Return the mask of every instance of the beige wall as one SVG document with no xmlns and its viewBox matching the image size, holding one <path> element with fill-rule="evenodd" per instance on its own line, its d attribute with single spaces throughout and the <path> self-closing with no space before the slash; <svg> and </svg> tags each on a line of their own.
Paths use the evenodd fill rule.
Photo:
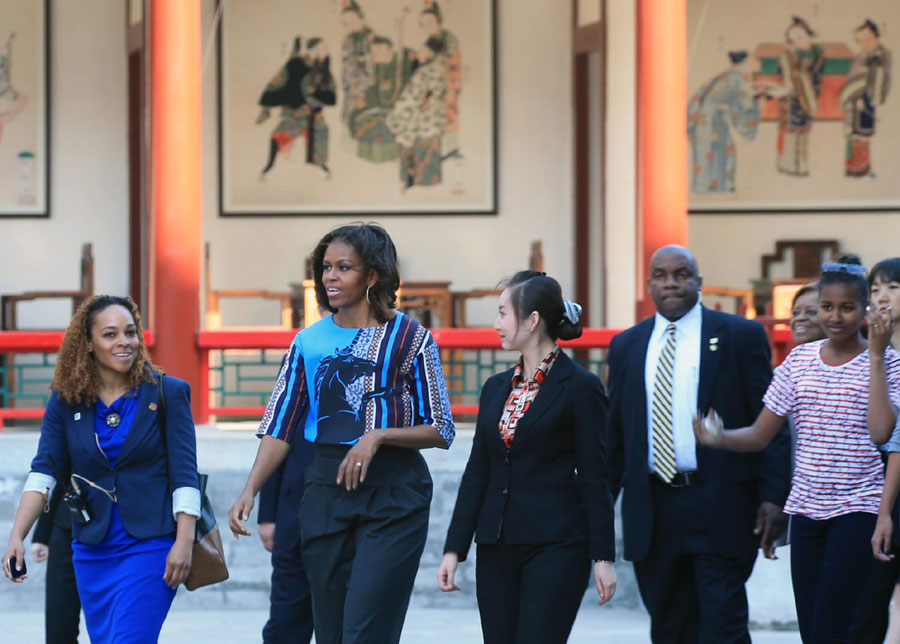
<svg viewBox="0 0 900 644">
<path fill-rule="evenodd" d="M 102 0 L 51 3 L 50 110 L 51 130 L 50 219 L 0 219 L 0 294 L 30 290 L 76 290 L 79 286 L 81 243 L 94 243 L 96 289 L 101 292 L 125 293 L 128 285 L 127 98 L 124 4 Z M 26 328 L 64 328 L 71 314 L 69 302 L 48 300 L 19 306 L 19 325 Z"/>
<path fill-rule="evenodd" d="M 454 290 L 493 286 L 502 278 L 527 266 L 530 241 L 542 238 L 546 271 L 559 279 L 567 295 L 573 289 L 573 184 L 571 130 L 571 3 L 558 0 L 498 0 L 498 76 L 499 214 L 495 216 L 400 216 L 375 218 L 389 230 L 398 248 L 402 278 L 410 280 L 452 280 Z M 265 288 L 282 290 L 302 275 L 304 260 L 317 240 L 330 229 L 357 217 L 339 217 L 223 218 L 218 216 L 216 102 L 215 74 L 207 70 L 204 89 L 204 238 L 212 243 L 212 288 Z M 222 304 L 225 324 L 270 323 L 277 318 L 276 308 L 254 315 L 238 304 Z M 485 302 L 472 308 L 477 321 L 490 322 L 495 303 Z M 212 19 L 213 2 L 204 1 L 206 27 Z"/>
<path fill-rule="evenodd" d="M 792 214 L 782 213 L 749 215 L 694 215 L 689 218 L 689 237 L 691 246 L 695 252 L 706 284 L 739 287 L 750 287 L 749 280 L 760 276 L 760 256 L 774 251 L 776 239 L 838 239 L 845 251 L 859 254 L 866 265 L 871 266 L 877 261 L 886 257 L 900 256 L 900 246 L 897 241 L 900 230 L 900 213 L 820 214 Z"/>
<path fill-rule="evenodd" d="M 837 239 L 846 250 L 860 255 L 869 267 L 881 258 L 900 255 L 897 239 L 900 228 L 900 211 L 887 213 L 768 213 L 764 214 L 692 215 L 688 217 L 688 243 L 697 256 L 706 285 L 749 287 L 751 279 L 759 277 L 761 255 L 774 251 L 776 239 Z M 609 26 L 607 109 L 607 238 L 605 242 L 607 257 L 607 324 L 611 327 L 625 327 L 633 322 L 635 293 L 644 287 L 636 283 L 635 190 L 636 181 L 635 132 L 635 0 L 608 0 L 607 10 Z M 694 34 L 688 33 L 689 43 Z"/>
</svg>

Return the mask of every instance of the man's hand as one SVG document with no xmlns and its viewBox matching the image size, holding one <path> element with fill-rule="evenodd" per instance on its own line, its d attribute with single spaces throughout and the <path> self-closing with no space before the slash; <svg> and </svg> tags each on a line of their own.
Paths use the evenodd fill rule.
<svg viewBox="0 0 900 644">
<path fill-rule="evenodd" d="M 48 545 L 36 542 L 33 542 L 30 549 L 32 557 L 35 562 L 39 563 L 44 561 L 48 558 L 49 550 Z"/>
<path fill-rule="evenodd" d="M 777 559 L 774 542 L 784 533 L 787 523 L 787 517 L 783 512 L 781 507 L 769 502 L 762 502 L 758 509 L 756 524 L 754 534 L 761 535 L 760 540 L 760 547 L 763 551 L 765 557 L 772 560 Z"/>
<path fill-rule="evenodd" d="M 268 552 L 272 552 L 274 547 L 274 543 L 276 524 L 273 522 L 263 522 L 258 525 L 258 534 L 265 548 Z"/>
</svg>

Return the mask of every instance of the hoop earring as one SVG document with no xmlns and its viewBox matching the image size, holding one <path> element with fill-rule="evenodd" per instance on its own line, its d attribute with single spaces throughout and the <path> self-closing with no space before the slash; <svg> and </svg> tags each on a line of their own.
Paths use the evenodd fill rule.
<svg viewBox="0 0 900 644">
<path fill-rule="evenodd" d="M 371 306 L 371 303 L 369 294 L 371 287 L 372 286 L 367 286 L 366 293 L 366 300 L 368 305 Z"/>
</svg>

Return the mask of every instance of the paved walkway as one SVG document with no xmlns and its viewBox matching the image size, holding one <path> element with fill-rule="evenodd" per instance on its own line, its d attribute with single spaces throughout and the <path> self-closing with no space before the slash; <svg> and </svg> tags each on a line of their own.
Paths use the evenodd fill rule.
<svg viewBox="0 0 900 644">
<path fill-rule="evenodd" d="M 196 644 L 210 642 L 218 644 L 250 644 L 260 641 L 260 631 L 267 617 L 267 612 L 238 610 L 192 611 L 174 609 L 170 614 L 159 640 L 161 644 Z M 413 609 L 408 615 L 401 644 L 478 644 L 482 642 L 478 615 L 476 609 Z M 570 644 L 645 644 L 649 642 L 647 617 L 643 612 L 611 608 L 595 607 L 581 610 L 569 640 Z M 17 612 L 14 616 L 0 608 L 3 635 L 1 640 L 12 644 L 38 644 L 43 641 L 43 614 L 36 612 Z M 800 642 L 797 631 L 754 631 L 752 635 L 754 644 L 783 644 Z M 83 634 L 79 641 L 85 643 L 89 641 Z"/>
</svg>

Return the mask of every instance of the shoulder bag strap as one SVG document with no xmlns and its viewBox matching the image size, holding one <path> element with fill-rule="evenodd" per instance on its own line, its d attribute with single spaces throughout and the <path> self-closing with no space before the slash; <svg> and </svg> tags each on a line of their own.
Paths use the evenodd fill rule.
<svg viewBox="0 0 900 644">
<path fill-rule="evenodd" d="M 158 376 L 158 425 L 165 458 L 167 465 L 167 486 L 170 497 L 172 493 L 171 476 L 171 471 L 168 467 L 167 433 L 166 428 L 167 412 L 167 408 L 164 391 L 163 380 L 163 375 L 161 372 Z"/>
</svg>

